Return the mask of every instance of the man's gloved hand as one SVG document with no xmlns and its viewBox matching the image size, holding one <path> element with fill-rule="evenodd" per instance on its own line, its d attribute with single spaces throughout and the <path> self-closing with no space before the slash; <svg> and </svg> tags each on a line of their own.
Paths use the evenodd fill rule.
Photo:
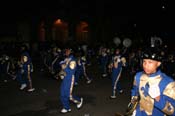
<svg viewBox="0 0 175 116">
<path fill-rule="evenodd" d="M 155 98 L 159 96 L 160 96 L 160 90 L 158 84 L 153 84 L 151 85 L 147 82 L 145 86 L 145 88 L 141 88 L 143 91 L 145 96 L 149 95 L 151 98 Z"/>
<path fill-rule="evenodd" d="M 160 96 L 160 90 L 158 84 L 152 84 L 154 85 L 150 85 L 148 93 L 152 98 L 156 98 L 156 97 Z"/>
</svg>

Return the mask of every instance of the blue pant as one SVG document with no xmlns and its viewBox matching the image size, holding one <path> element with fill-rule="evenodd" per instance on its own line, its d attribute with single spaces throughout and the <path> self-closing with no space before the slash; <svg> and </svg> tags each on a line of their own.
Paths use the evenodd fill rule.
<svg viewBox="0 0 175 116">
<path fill-rule="evenodd" d="M 70 109 L 70 101 L 72 101 L 72 102 L 77 104 L 78 103 L 81 101 L 80 97 L 72 95 L 72 92 L 74 84 L 74 77 L 70 78 L 69 77 L 65 77 L 62 82 L 61 84 L 60 99 L 63 106 L 63 108 L 68 109 L 66 110 Z"/>
<path fill-rule="evenodd" d="M 122 90 L 121 85 L 119 80 L 121 75 L 122 69 L 118 70 L 114 70 L 116 71 L 112 72 L 112 95 L 116 96 L 114 95 L 116 95 L 116 91 L 118 91 Z"/>
<path fill-rule="evenodd" d="M 16 77 L 17 81 L 21 84 L 27 84 L 27 77 L 26 76 L 22 76 L 24 75 L 19 71 L 18 70 Z"/>
</svg>

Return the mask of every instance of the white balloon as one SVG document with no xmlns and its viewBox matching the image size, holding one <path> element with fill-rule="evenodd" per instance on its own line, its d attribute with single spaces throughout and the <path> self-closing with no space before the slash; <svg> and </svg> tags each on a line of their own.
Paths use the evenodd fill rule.
<svg viewBox="0 0 175 116">
<path fill-rule="evenodd" d="M 113 39 L 113 42 L 117 45 L 119 45 L 121 42 L 120 38 L 116 37 Z"/>
<path fill-rule="evenodd" d="M 159 37 L 153 36 L 155 37 L 151 37 L 151 47 L 155 47 L 157 43 L 155 42 L 159 42 L 159 45 L 162 45 L 162 39 Z"/>
<path fill-rule="evenodd" d="M 130 47 L 132 43 L 131 39 L 127 38 L 126 37 L 123 41 L 123 45 L 126 47 Z"/>
<path fill-rule="evenodd" d="M 85 53 L 87 50 L 87 45 L 83 44 L 85 45 L 82 45 L 82 48 Z"/>
</svg>

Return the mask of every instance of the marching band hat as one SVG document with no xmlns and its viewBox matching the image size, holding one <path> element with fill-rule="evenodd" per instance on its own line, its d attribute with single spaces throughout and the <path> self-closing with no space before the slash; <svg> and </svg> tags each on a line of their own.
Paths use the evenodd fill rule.
<svg viewBox="0 0 175 116">
<path fill-rule="evenodd" d="M 161 53 L 160 49 L 159 49 L 156 47 L 150 47 L 146 48 L 143 52 L 142 57 L 142 59 L 150 59 L 158 61 L 161 61 L 162 59 Z"/>
</svg>

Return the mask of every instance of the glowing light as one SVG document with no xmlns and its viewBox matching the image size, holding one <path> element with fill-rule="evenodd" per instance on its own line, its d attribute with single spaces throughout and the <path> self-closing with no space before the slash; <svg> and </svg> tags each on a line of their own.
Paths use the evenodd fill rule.
<svg viewBox="0 0 175 116">
<path fill-rule="evenodd" d="M 162 6 L 162 9 L 165 9 L 165 6 Z"/>
<path fill-rule="evenodd" d="M 61 19 L 57 19 L 55 22 L 55 24 L 61 24 L 62 23 Z"/>
<path fill-rule="evenodd" d="M 134 26 L 135 27 L 138 25 L 135 23 Z"/>
</svg>

